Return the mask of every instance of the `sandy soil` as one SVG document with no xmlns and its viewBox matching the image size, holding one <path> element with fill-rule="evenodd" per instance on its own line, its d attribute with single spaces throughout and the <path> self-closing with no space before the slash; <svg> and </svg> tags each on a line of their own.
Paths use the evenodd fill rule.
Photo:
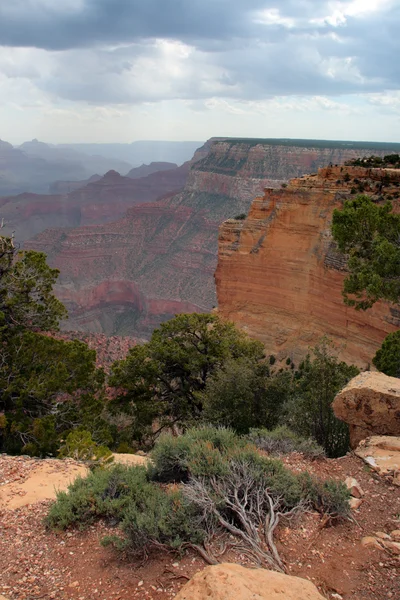
<svg viewBox="0 0 400 600">
<path fill-rule="evenodd" d="M 6 477 L 0 483 L 0 510 L 10 510 L 47 500 L 52 500 L 56 498 L 56 492 L 66 490 L 69 484 L 79 476 L 83 477 L 89 472 L 86 466 L 71 460 L 61 460 L 53 459 L 39 460 L 17 457 L 8 457 L 14 466 L 6 476 L 13 481 L 8 483 Z"/>
</svg>

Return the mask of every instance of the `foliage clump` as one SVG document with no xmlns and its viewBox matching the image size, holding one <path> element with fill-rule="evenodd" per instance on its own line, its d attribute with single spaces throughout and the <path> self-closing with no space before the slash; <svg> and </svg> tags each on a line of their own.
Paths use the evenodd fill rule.
<svg viewBox="0 0 400 600">
<path fill-rule="evenodd" d="M 329 457 L 343 456 L 349 450 L 349 429 L 347 424 L 337 419 L 332 410 L 332 403 L 337 393 L 354 377 L 359 373 L 357 367 L 338 360 L 332 343 L 325 339 L 313 349 L 313 355 L 308 355 L 304 361 L 299 365 L 299 369 L 295 377 L 293 391 L 290 399 L 287 403 L 284 421 L 294 432 L 303 437 L 307 438 L 311 437 L 321 446 Z"/>
<path fill-rule="evenodd" d="M 389 376 L 400 378 L 400 330 L 390 333 L 385 339 L 373 358 L 373 363 L 378 370 Z"/>
<path fill-rule="evenodd" d="M 372 155 L 372 156 L 354 159 L 346 162 L 346 165 L 351 166 L 357 166 L 369 168 L 400 168 L 400 154 L 390 154 L 392 155 L 387 155 L 382 158 L 382 157 Z"/>
<path fill-rule="evenodd" d="M 70 432 L 61 446 L 58 453 L 59 458 L 64 458 L 68 457 L 82 461 L 89 461 L 103 464 L 111 462 L 113 459 L 112 452 L 105 446 L 99 445 L 93 440 L 90 432 L 81 429 L 77 429 L 71 432 Z"/>
<path fill-rule="evenodd" d="M 399 303 L 400 295 L 400 247 L 399 243 L 400 215 L 393 213 L 390 201 L 383 205 L 376 204 L 367 196 L 358 196 L 353 200 L 349 200 L 345 202 L 342 210 L 336 209 L 333 214 L 332 229 L 332 234 L 341 252 L 348 256 L 347 264 L 349 272 L 344 281 L 343 295 L 345 303 L 359 310 L 366 310 L 379 300 L 384 300 L 395 303 Z"/>
<path fill-rule="evenodd" d="M 187 426 L 201 419 L 203 411 L 202 393 L 205 389 L 208 379 L 228 361 L 246 360 L 255 367 L 264 357 L 264 350 L 262 344 L 249 338 L 231 323 L 224 322 L 214 315 L 204 314 L 181 314 L 162 325 L 154 331 L 149 342 L 132 348 L 125 359 L 114 364 L 110 383 L 122 392 L 110 407 L 117 412 L 124 412 L 132 418 L 131 438 L 139 440 L 151 436 L 152 431 L 151 426 L 156 419 L 159 424 L 159 431 L 166 427 Z"/>
<path fill-rule="evenodd" d="M 57 454 L 60 438 L 75 428 L 77 423 L 92 433 L 97 443 L 108 443 L 112 437 L 111 430 L 104 418 L 104 403 L 99 393 L 104 380 L 104 373 L 96 368 L 96 353 L 79 341 L 66 342 L 42 333 L 57 330 L 61 319 L 66 318 L 66 310 L 53 293 L 52 288 L 58 276 L 58 270 L 49 268 L 44 254 L 32 251 L 18 251 L 12 238 L 0 236 L 0 451 L 11 453 L 23 453 L 38 456 Z"/>
<path fill-rule="evenodd" d="M 301 437 L 292 431 L 286 426 L 282 425 L 272 430 L 264 429 L 252 429 L 246 438 L 258 448 L 272 455 L 283 455 L 295 452 L 303 454 L 311 458 L 315 458 L 324 456 L 324 449 L 314 439 Z"/>
<path fill-rule="evenodd" d="M 208 544 L 215 536 L 231 536 L 231 540 L 254 561 L 279 570 L 285 570 L 274 542 L 273 535 L 279 521 L 312 506 L 330 518 L 343 518 L 349 515 L 349 492 L 343 484 L 332 481 L 321 483 L 306 475 L 296 475 L 285 468 L 281 461 L 264 456 L 245 439 L 241 439 L 230 430 L 207 426 L 187 433 L 177 438 L 166 434 L 159 439 L 152 454 L 153 465 L 148 468 L 116 466 L 93 472 L 85 479 L 78 479 L 70 487 L 68 492 L 59 493 L 56 502 L 51 508 L 46 522 L 52 528 L 85 527 L 101 517 L 119 526 L 116 534 L 104 540 L 126 550 L 147 554 L 153 548 L 181 549 L 189 546 L 197 549 L 205 559 L 214 564 L 219 559 L 210 550 Z"/>
</svg>

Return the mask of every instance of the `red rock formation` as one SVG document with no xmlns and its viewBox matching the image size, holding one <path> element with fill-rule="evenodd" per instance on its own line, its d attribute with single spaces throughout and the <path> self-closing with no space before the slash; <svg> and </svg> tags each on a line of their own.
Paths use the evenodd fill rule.
<svg viewBox="0 0 400 600">
<path fill-rule="evenodd" d="M 247 212 L 254 197 L 260 194 L 265 187 L 279 187 L 289 173 L 301 174 L 317 163 L 332 160 L 342 162 L 360 154 L 370 154 L 374 149 L 355 149 L 341 143 L 318 143 L 314 146 L 281 144 L 248 140 L 211 140 L 195 153 L 184 190 L 176 195 L 169 195 L 155 203 L 137 206 L 129 211 L 122 220 L 97 227 L 84 227 L 69 231 L 47 231 L 29 245 L 48 253 L 50 263 L 58 267 L 61 272 L 57 294 L 69 307 L 70 321 L 67 327 L 125 335 L 147 336 L 155 325 L 177 312 L 198 310 L 209 311 L 216 303 L 215 287 L 213 277 L 217 261 L 218 226 L 225 219 Z M 91 187 L 100 191 L 91 197 L 99 199 L 92 203 L 85 196 L 87 188 L 77 191 L 72 198 L 82 197 L 83 211 L 89 211 L 83 223 L 99 222 L 101 211 L 119 206 L 115 199 L 115 190 L 119 189 L 124 193 L 125 180 L 112 173 L 108 175 L 113 185 L 94 183 Z M 165 171 L 137 181 L 168 177 L 176 171 Z"/>
<path fill-rule="evenodd" d="M 152 202 L 162 195 L 175 192 L 183 187 L 187 178 L 189 167 L 187 163 L 177 168 L 151 174 L 142 178 L 133 179 L 119 175 L 116 171 L 109 171 L 105 176 L 86 185 L 66 195 L 41 195 L 26 193 L 15 196 L 0 198 L 1 216 L 4 220 L 3 234 L 7 235 L 14 231 L 16 239 L 20 242 L 27 240 L 46 229 L 57 227 L 76 227 L 89 224 L 99 224 L 118 219 L 124 215 L 128 209 L 136 204 L 146 202 Z"/>
<path fill-rule="evenodd" d="M 342 206 L 342 201 L 350 195 L 351 188 L 362 186 L 367 194 L 374 194 L 380 187 L 384 177 L 389 177 L 392 183 L 382 189 L 381 194 L 398 195 L 400 171 L 346 167 L 322 168 L 317 175 L 293 180 L 286 188 L 278 190 L 266 189 L 263 197 L 255 198 L 246 221 L 227 220 L 220 228 L 218 265 L 215 276 L 218 300 L 218 312 L 224 318 L 234 321 L 252 336 L 264 342 L 267 352 L 282 357 L 289 354 L 296 362 L 306 354 L 309 347 L 317 343 L 324 334 L 339 344 L 341 357 L 346 360 L 364 366 L 369 363 L 386 335 L 400 326 L 400 311 L 381 302 L 365 313 L 345 306 L 341 294 L 344 276 L 345 261 L 335 250 L 330 234 L 330 225 L 333 208 Z M 348 172 L 350 181 L 346 183 L 343 176 Z"/>
</svg>

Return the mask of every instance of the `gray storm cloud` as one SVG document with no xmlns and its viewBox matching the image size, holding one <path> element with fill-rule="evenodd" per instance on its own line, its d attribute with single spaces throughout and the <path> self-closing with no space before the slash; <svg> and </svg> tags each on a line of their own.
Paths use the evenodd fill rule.
<svg viewBox="0 0 400 600">
<path fill-rule="evenodd" d="M 332 7 L 344 13 L 352 1 L 297 0 L 80 0 L 0 0 L 0 45 L 9 49 L 25 47 L 39 49 L 35 65 L 35 85 L 47 93 L 69 100 L 96 103 L 130 103 L 168 99 L 201 99 L 216 96 L 244 99 L 260 99 L 280 95 L 333 95 L 396 90 L 400 88 L 399 45 L 400 6 L 398 2 L 383 2 L 376 10 L 347 15 L 339 20 L 332 19 Z M 44 51 L 49 57 L 46 68 L 40 66 Z M 15 77 L 20 77 L 21 67 L 15 61 Z M 13 63 L 8 65 L 7 77 L 13 77 Z"/>
</svg>

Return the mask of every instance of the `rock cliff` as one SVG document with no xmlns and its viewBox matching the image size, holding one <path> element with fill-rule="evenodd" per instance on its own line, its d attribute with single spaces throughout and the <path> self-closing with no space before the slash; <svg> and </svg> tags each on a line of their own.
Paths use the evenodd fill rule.
<svg viewBox="0 0 400 600">
<path fill-rule="evenodd" d="M 318 165 L 333 161 L 341 163 L 356 156 L 384 152 L 381 148 L 354 147 L 338 142 L 283 142 L 275 141 L 214 139 L 209 141 L 194 154 L 184 190 L 174 195 L 167 195 L 156 202 L 136 206 L 128 211 L 123 219 L 100 226 L 87 226 L 68 231 L 56 230 L 47 231 L 29 243 L 31 247 L 45 251 L 51 264 L 57 266 L 61 272 L 57 294 L 69 309 L 70 317 L 68 328 L 120 335 L 148 336 L 157 324 L 179 312 L 208 311 L 217 303 L 213 275 L 217 263 L 218 227 L 222 221 L 248 211 L 252 200 L 267 186 L 276 188 L 292 174 L 301 175 Z M 114 207 L 113 187 L 107 193 L 109 201 L 105 206 Z M 148 177 L 167 177 L 175 171 L 165 171 Z M 89 223 L 95 214 L 94 210 L 83 223 Z M 84 188 L 74 193 L 74 198 L 86 192 Z"/>
<path fill-rule="evenodd" d="M 345 261 L 336 251 L 330 235 L 330 226 L 333 209 L 342 205 L 343 200 L 361 191 L 380 199 L 387 197 L 395 198 L 395 208 L 399 209 L 400 170 L 368 169 L 357 167 L 333 167 L 320 169 L 318 174 L 293 180 L 285 187 L 278 190 L 266 189 L 264 195 L 254 199 L 246 221 L 228 220 L 220 227 L 218 265 L 215 276 L 220 316 L 235 322 L 252 336 L 263 341 L 268 352 L 282 357 L 289 355 L 296 362 L 305 355 L 310 345 L 316 344 L 324 334 L 340 345 L 341 358 L 365 366 L 369 363 L 386 335 L 400 326 L 400 311 L 396 307 L 381 303 L 366 312 L 357 311 L 344 305 L 341 293 L 344 276 Z"/>
</svg>

